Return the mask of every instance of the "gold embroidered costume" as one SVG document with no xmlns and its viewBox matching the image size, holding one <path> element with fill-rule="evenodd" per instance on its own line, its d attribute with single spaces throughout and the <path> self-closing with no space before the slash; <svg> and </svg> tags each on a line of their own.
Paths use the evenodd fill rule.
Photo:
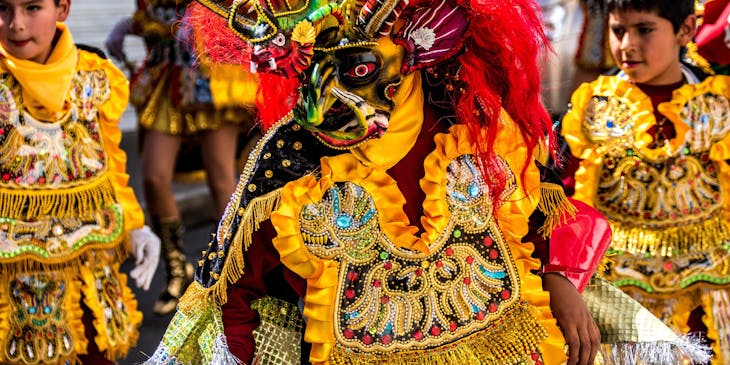
<svg viewBox="0 0 730 365">
<path fill-rule="evenodd" d="M 142 316 L 124 275 L 117 269 L 128 253 L 128 232 L 143 226 L 143 214 L 131 188 L 127 186 L 128 176 L 125 171 L 125 153 L 118 147 L 122 135 L 116 123 L 127 105 L 128 86 L 124 75 L 108 61 L 88 52 L 77 50 L 67 28 L 59 23 L 60 37 L 46 65 L 17 59 L 1 50 L 3 57 L 0 69 L 0 201 L 0 361 L 4 364 L 51 364 L 76 363 L 78 355 L 87 353 L 87 342 L 92 341 L 111 359 L 121 358 L 136 341 Z M 93 312 L 93 325 L 98 335 L 88 339 L 84 332 L 82 301 Z"/>
<path fill-rule="evenodd" d="M 582 160 L 575 175 L 576 187 L 575 198 L 593 206 L 603 213 L 611 222 L 613 238 L 607 257 L 604 277 L 630 294 L 675 329 L 687 332 L 687 319 L 694 308 L 701 306 L 705 312 L 704 322 L 708 329 L 708 337 L 715 341 L 713 347 L 718 365 L 730 357 L 730 330 L 728 326 L 730 277 L 730 214 L 730 167 L 726 162 L 730 157 L 730 103 L 730 77 L 712 76 L 701 82 L 689 82 L 674 91 L 671 101 L 659 104 L 658 110 L 666 119 L 657 122 L 650 98 L 635 85 L 618 76 L 601 76 L 594 82 L 582 85 L 573 95 L 572 108 L 563 120 L 563 133 L 574 155 Z M 677 135 L 656 146 L 652 134 L 661 123 L 671 123 Z"/>
</svg>

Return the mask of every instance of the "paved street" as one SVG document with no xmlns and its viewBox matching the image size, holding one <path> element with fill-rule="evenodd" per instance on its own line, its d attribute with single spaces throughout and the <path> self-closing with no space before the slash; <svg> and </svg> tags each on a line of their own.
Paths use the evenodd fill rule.
<svg viewBox="0 0 730 365">
<path fill-rule="evenodd" d="M 158 293 L 159 288 L 164 284 L 164 273 L 163 266 L 160 265 L 152 284 L 149 292 L 145 292 L 132 286 L 137 297 L 139 309 L 143 312 L 144 316 L 143 324 L 140 329 L 140 336 L 136 348 L 131 349 L 127 358 L 119 362 L 120 365 L 128 365 L 139 364 L 148 358 L 154 351 L 161 339 L 168 322 L 172 319 L 172 315 L 163 317 L 155 316 L 152 312 L 152 307 Z M 185 241 L 187 246 L 188 260 L 192 262 L 197 260 L 201 250 L 207 247 L 207 239 L 213 227 L 213 223 L 207 223 L 193 228 L 189 228 L 185 236 Z M 127 261 L 123 266 L 122 270 L 128 273 L 133 266 L 133 261 Z"/>
</svg>

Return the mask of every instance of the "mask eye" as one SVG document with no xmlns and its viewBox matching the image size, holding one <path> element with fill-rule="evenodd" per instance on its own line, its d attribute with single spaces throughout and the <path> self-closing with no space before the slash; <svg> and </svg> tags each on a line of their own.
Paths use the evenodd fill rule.
<svg viewBox="0 0 730 365">
<path fill-rule="evenodd" d="M 276 46 L 280 47 L 284 46 L 286 40 L 285 36 L 281 33 L 278 33 L 272 40 L 271 42 Z"/>
<path fill-rule="evenodd" d="M 343 76 L 353 79 L 360 79 L 367 78 L 377 70 L 377 64 L 370 62 L 366 63 L 363 63 L 356 65 L 345 72 Z"/>
</svg>

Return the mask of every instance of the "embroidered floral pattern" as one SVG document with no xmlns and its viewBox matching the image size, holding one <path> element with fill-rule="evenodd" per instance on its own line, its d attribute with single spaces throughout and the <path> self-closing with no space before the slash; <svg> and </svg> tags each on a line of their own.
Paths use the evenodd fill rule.
<svg viewBox="0 0 730 365">
<path fill-rule="evenodd" d="M 62 308 L 66 299 L 67 286 L 65 282 L 52 274 L 44 274 L 19 276 L 13 279 L 8 284 L 9 302 L 12 309 L 10 320 L 10 330 L 4 344 L 5 358 L 12 363 L 18 362 L 24 364 L 47 363 L 61 363 L 73 355 L 74 341 L 70 331 L 66 324 L 66 314 Z"/>
</svg>

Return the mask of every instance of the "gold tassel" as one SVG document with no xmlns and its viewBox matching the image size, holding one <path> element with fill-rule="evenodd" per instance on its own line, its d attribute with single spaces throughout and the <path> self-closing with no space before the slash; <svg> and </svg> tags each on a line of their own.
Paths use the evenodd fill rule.
<svg viewBox="0 0 730 365">
<path fill-rule="evenodd" d="M 185 294 L 180 300 L 179 307 L 183 308 L 189 306 L 188 301 L 197 301 L 204 297 L 208 299 L 213 299 L 221 305 L 227 302 L 227 286 L 236 282 L 243 276 L 244 266 L 244 254 L 252 243 L 252 234 L 259 229 L 260 223 L 269 219 L 272 212 L 280 206 L 281 188 L 261 196 L 254 198 L 243 211 L 238 210 L 231 213 L 240 215 L 240 223 L 233 239 L 230 244 L 223 268 L 216 283 L 207 289 L 200 286 L 191 285 L 190 288 L 196 289 L 188 289 Z M 224 217 L 221 224 L 229 224 L 233 217 Z M 216 237 L 220 241 L 226 237 Z"/>
<path fill-rule="evenodd" d="M 81 187 L 53 190 L 6 190 L 0 191 L 0 216 L 12 219 L 28 221 L 43 216 L 51 216 L 59 218 L 74 217 L 85 219 L 90 219 L 94 217 L 97 207 L 107 207 L 116 203 L 114 188 L 108 178 L 102 178 Z"/>
<path fill-rule="evenodd" d="M 570 202 L 565 194 L 563 187 L 555 183 L 542 182 L 540 185 L 540 199 L 536 208 L 546 216 L 543 226 L 538 229 L 538 233 L 544 237 L 548 237 L 554 228 L 560 223 L 567 221 L 568 216 L 575 217 L 576 209 Z"/>
<path fill-rule="evenodd" d="M 447 343 L 435 348 L 401 351 L 367 353 L 338 345 L 333 348 L 331 359 L 334 365 L 355 365 L 378 364 L 398 365 L 431 364 L 435 365 L 448 364 L 475 364 L 494 365 L 515 364 L 522 363 L 528 359 L 532 353 L 538 352 L 538 346 L 547 336 L 545 329 L 538 323 L 534 314 L 528 304 L 522 303 L 505 312 L 502 318 L 494 322 L 486 329 L 451 343 Z"/>
</svg>

